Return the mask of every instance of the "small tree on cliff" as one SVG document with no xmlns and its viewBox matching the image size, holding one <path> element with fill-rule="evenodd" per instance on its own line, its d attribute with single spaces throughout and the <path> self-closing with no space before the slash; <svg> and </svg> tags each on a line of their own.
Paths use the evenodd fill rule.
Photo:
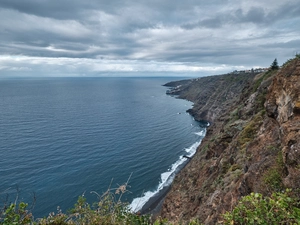
<svg viewBox="0 0 300 225">
<path fill-rule="evenodd" d="M 276 57 L 271 65 L 271 70 L 275 70 L 279 69 L 278 62 L 277 63 L 277 59 Z"/>
</svg>

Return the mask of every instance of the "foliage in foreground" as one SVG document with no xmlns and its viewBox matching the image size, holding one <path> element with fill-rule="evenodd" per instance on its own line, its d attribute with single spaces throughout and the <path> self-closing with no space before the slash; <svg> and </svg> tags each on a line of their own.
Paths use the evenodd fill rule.
<svg viewBox="0 0 300 225">
<path fill-rule="evenodd" d="M 250 195 L 243 197 L 236 207 L 231 211 L 233 212 L 228 212 L 223 215 L 224 219 L 224 224 L 232 225 L 247 224 L 257 224 L 255 225 L 264 224 L 296 224 L 300 224 L 300 204 L 299 199 L 290 196 L 291 191 L 287 190 L 284 194 L 279 192 L 274 193 L 269 197 L 264 197 L 260 194 L 256 193 L 251 193 Z"/>
<path fill-rule="evenodd" d="M 25 225 L 29 224 L 38 225 L 91 225 L 89 224 L 98 225 L 144 225 L 151 224 L 150 215 L 141 215 L 131 212 L 127 204 L 122 202 L 121 199 L 124 193 L 128 191 L 127 189 L 132 173 L 125 184 L 121 185 L 117 188 L 111 188 L 111 183 L 108 189 L 102 196 L 95 192 L 90 192 L 97 195 L 99 201 L 91 205 L 86 200 L 84 196 L 80 196 L 77 202 L 74 206 L 68 213 L 64 213 L 58 208 L 56 213 L 52 212 L 47 217 L 35 219 L 28 208 L 28 204 L 22 202 L 18 204 L 16 202 L 9 205 L 5 204 L 2 209 L 0 207 L 0 225 Z M 164 224 L 157 220 L 156 225 Z"/>
<path fill-rule="evenodd" d="M 150 224 L 150 217 L 145 215 L 141 216 L 133 213 L 129 210 L 126 204 L 121 202 L 114 202 L 114 196 L 110 193 L 102 198 L 99 202 L 92 205 L 88 204 L 83 196 L 79 196 L 78 200 L 73 209 L 71 209 L 69 213 L 64 213 L 58 209 L 57 213 L 50 213 L 49 216 L 44 218 L 35 220 L 30 212 L 26 208 L 28 205 L 22 202 L 17 206 L 15 204 L 11 204 L 2 214 L 0 220 L 0 224 L 7 225 L 23 225 L 27 224 L 46 225 L 55 225 L 100 224 L 109 224 L 111 225 L 116 224 L 129 225 L 133 224 L 142 225 Z"/>
<path fill-rule="evenodd" d="M 149 215 L 138 215 L 131 212 L 126 204 L 119 201 L 115 201 L 115 194 L 110 192 L 104 194 L 97 203 L 92 205 L 88 204 L 83 196 L 79 197 L 77 202 L 74 207 L 68 213 L 64 213 L 59 210 L 55 213 L 50 213 L 48 217 L 35 220 L 29 210 L 27 210 L 28 205 L 22 202 L 17 205 L 13 203 L 0 213 L 0 225 L 23 225 L 27 224 L 40 225 L 101 225 L 145 225 L 152 224 L 157 225 L 172 224 L 165 220 L 159 219 L 153 222 Z M 300 204 L 299 199 L 295 197 L 291 197 L 291 191 L 287 190 L 285 193 L 275 192 L 269 197 L 264 197 L 256 192 L 242 198 L 234 209 L 230 212 L 223 214 L 223 219 L 222 224 L 230 225 L 249 224 L 300 224 Z M 201 224 L 197 220 L 190 222 L 190 225 L 197 225 Z"/>
</svg>

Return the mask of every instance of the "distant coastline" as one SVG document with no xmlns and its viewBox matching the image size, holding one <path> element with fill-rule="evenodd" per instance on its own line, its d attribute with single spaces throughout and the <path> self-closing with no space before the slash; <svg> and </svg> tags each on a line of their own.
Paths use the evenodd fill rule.
<svg viewBox="0 0 300 225">
<path fill-rule="evenodd" d="M 172 182 L 169 183 L 169 184 L 165 186 L 158 192 L 150 198 L 148 200 L 142 207 L 142 208 L 136 211 L 136 213 L 145 214 L 157 215 L 160 212 L 164 199 L 170 190 L 171 188 Z M 172 175 L 173 176 L 172 181 L 176 175 L 177 174 L 186 166 L 193 157 L 196 152 L 197 147 L 201 144 L 201 142 L 205 135 L 204 135 L 199 142 L 195 144 L 194 149 L 195 147 L 195 151 L 193 154 L 189 156 L 187 155 L 183 155 L 182 158 L 185 159 L 176 169 Z M 171 88 L 165 91 L 167 95 L 173 95 L 169 93 L 172 91 L 174 87 L 172 87 L 173 82 L 172 82 L 162 85 Z M 210 125 L 209 121 L 201 120 L 197 122 L 200 124 L 198 125 L 204 128 Z M 182 84 L 190 84 L 195 79 L 185 79 L 187 80 L 174 81 L 174 84 L 178 82 Z M 175 93 L 173 97 L 178 97 Z M 187 109 L 188 113 L 189 109 Z"/>
</svg>

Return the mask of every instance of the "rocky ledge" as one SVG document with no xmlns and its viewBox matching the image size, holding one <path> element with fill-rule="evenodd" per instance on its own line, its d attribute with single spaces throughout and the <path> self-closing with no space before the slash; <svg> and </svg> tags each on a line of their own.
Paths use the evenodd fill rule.
<svg viewBox="0 0 300 225">
<path fill-rule="evenodd" d="M 192 101 L 196 104 L 190 112 L 198 120 L 206 120 L 214 122 L 207 130 L 207 134 L 188 165 L 176 176 L 170 191 L 166 197 L 160 214 L 171 221 L 186 224 L 192 219 L 196 219 L 205 224 L 215 224 L 222 223 L 222 213 L 231 210 L 240 198 L 253 192 L 257 192 L 266 195 L 289 188 L 295 190 L 300 187 L 300 59 L 297 57 L 278 69 L 255 75 L 248 74 L 240 75 L 227 75 L 201 78 L 189 81 L 169 83 L 168 86 L 174 86 L 172 93 Z"/>
</svg>

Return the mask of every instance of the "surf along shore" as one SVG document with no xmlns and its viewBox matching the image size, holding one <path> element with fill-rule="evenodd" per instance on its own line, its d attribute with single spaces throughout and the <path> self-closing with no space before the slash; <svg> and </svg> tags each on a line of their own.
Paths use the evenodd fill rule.
<svg viewBox="0 0 300 225">
<path fill-rule="evenodd" d="M 163 85 L 170 88 L 168 89 L 166 94 L 170 95 L 177 98 L 185 99 L 194 103 L 193 107 L 187 110 L 188 113 L 193 116 L 196 121 L 200 122 L 202 127 L 208 126 L 225 111 L 237 101 L 242 91 L 254 78 L 257 73 L 242 73 L 238 74 L 230 73 L 229 74 L 217 75 L 186 80 L 174 81 Z M 164 200 L 171 188 L 174 177 L 187 165 L 194 154 L 190 157 L 186 157 L 186 159 L 176 170 L 173 175 L 172 181 L 151 197 L 149 199 L 137 212 L 141 214 L 152 214 L 154 217 L 160 213 Z M 195 148 L 195 153 L 201 143 L 201 139 Z"/>
</svg>

